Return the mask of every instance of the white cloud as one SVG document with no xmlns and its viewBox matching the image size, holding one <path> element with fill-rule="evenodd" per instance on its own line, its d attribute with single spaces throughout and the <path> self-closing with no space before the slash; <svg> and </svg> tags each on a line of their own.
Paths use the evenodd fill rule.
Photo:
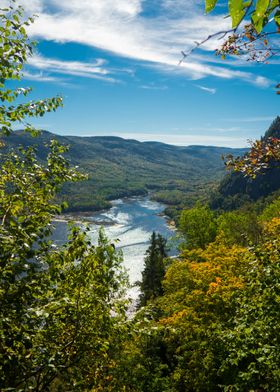
<svg viewBox="0 0 280 392">
<path fill-rule="evenodd" d="M 60 74 L 99 79 L 100 80 L 113 83 L 118 83 L 118 80 L 111 76 L 111 71 L 105 67 L 106 61 L 102 59 L 98 59 L 91 63 L 87 63 L 78 61 L 63 61 L 55 59 L 46 58 L 40 55 L 35 55 L 29 59 L 28 64 L 34 68 L 44 71 L 52 72 Z M 29 74 L 26 71 L 25 76 Z"/>
<path fill-rule="evenodd" d="M 270 86 L 272 82 L 270 81 L 266 78 L 262 76 L 257 76 L 255 81 L 256 85 L 260 86 L 261 87 L 268 87 Z"/>
<path fill-rule="evenodd" d="M 63 81 L 61 79 L 57 77 L 44 74 L 41 72 L 33 73 L 26 71 L 23 73 L 24 79 L 37 81 L 44 82 L 55 82 L 55 83 Z"/>
<path fill-rule="evenodd" d="M 199 85 L 197 85 L 198 88 L 211 94 L 215 94 L 217 90 L 215 89 L 217 88 L 211 88 Z"/>
<path fill-rule="evenodd" d="M 140 87 L 141 89 L 154 90 L 161 90 L 163 91 L 168 89 L 169 88 L 165 85 L 157 85 L 153 83 L 148 84 L 142 85 Z"/>
<path fill-rule="evenodd" d="M 231 20 L 222 18 L 222 16 L 203 15 L 202 1 L 164 0 L 157 2 L 158 8 L 156 16 L 147 16 L 143 12 L 147 6 L 151 6 L 152 2 L 145 0 L 38 0 L 33 3 L 25 0 L 30 10 L 39 13 L 39 19 L 31 26 L 30 31 L 35 37 L 62 42 L 76 42 L 99 48 L 127 58 L 139 60 L 151 66 L 158 66 L 167 71 L 178 69 L 177 65 L 180 58 L 181 50 L 187 51 L 194 46 L 194 41 L 199 41 L 218 30 L 228 29 Z M 193 79 L 200 79 L 208 75 L 227 79 L 238 78 L 262 87 L 272 83 L 267 79 L 261 76 L 255 78 L 252 73 L 238 71 L 227 66 L 206 63 L 206 60 L 189 57 L 182 63 L 179 72 Z M 221 44 L 214 39 L 206 42 L 202 49 L 207 54 Z M 97 72 L 89 72 L 89 75 L 97 75 Z"/>
</svg>

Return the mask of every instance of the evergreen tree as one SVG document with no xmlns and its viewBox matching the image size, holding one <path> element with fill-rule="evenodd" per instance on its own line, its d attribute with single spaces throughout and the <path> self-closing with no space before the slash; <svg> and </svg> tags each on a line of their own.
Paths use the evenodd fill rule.
<svg viewBox="0 0 280 392">
<path fill-rule="evenodd" d="M 145 263 L 145 267 L 142 273 L 142 280 L 140 284 L 141 292 L 139 304 L 140 307 L 147 304 L 148 300 L 159 296 L 163 294 L 162 285 L 162 281 L 164 277 L 165 271 L 163 260 L 167 257 L 166 244 L 167 241 L 159 234 L 153 232 L 150 240 L 150 246 L 146 252 Z"/>
<path fill-rule="evenodd" d="M 280 138 L 280 116 L 277 116 L 272 123 L 266 132 L 264 138 L 266 139 L 270 137 L 279 138 Z"/>
</svg>

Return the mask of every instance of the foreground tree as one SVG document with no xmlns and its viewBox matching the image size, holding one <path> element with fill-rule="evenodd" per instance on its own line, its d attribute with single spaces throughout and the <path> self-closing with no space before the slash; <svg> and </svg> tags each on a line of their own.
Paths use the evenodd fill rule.
<svg viewBox="0 0 280 392">
<path fill-rule="evenodd" d="M 41 166 L 29 152 L 6 161 L 1 169 L 0 199 L 2 223 L 0 229 L 1 246 L 0 257 L 0 315 L 1 347 L 0 356 L 1 368 L 0 372 L 1 390 L 26 390 L 47 391 L 55 388 L 82 390 L 104 384 L 107 374 L 106 369 L 116 352 L 124 330 L 120 321 L 124 320 L 124 303 L 121 299 L 125 278 L 120 266 L 121 257 L 101 232 L 98 246 L 93 248 L 86 234 L 77 228 L 73 228 L 68 242 L 61 248 L 57 248 L 48 238 L 52 230 L 51 221 L 54 212 L 60 211 L 58 206 L 50 202 L 58 185 L 64 182 L 66 177 L 64 171 L 64 160 L 53 151 L 47 168 Z"/>
<path fill-rule="evenodd" d="M 221 48 L 217 50 L 217 54 L 222 55 L 223 59 L 227 55 L 246 56 L 248 60 L 266 62 L 270 58 L 280 53 L 280 47 L 273 42 L 271 47 L 268 41 L 270 36 L 278 34 L 280 25 L 280 6 L 278 0 L 259 0 L 255 1 L 251 0 L 247 1 L 242 0 L 234 1 L 228 0 L 228 10 L 232 23 L 232 30 L 219 32 L 214 35 L 220 38 L 227 37 Z M 218 0 L 205 0 L 205 9 L 207 13 L 212 11 L 217 6 Z M 206 39 L 211 39 L 211 36 Z"/>
<path fill-rule="evenodd" d="M 275 120 L 274 120 L 262 139 L 251 143 L 251 149 L 245 156 L 241 157 L 234 158 L 232 155 L 228 155 L 227 158 L 226 165 L 228 169 L 233 169 L 242 173 L 246 176 L 253 178 L 257 178 L 257 175 L 262 174 L 270 169 L 275 168 L 280 168 L 280 118 L 278 115 Z"/>
<path fill-rule="evenodd" d="M 150 299 L 153 299 L 163 294 L 162 285 L 162 281 L 164 277 L 165 270 L 164 265 L 164 260 L 167 256 L 166 245 L 166 240 L 159 234 L 153 232 L 150 240 L 150 246 L 146 252 L 146 256 L 144 260 L 144 269 L 142 273 L 142 280 L 140 284 L 141 293 L 140 295 L 139 306 L 145 306 Z"/>
<path fill-rule="evenodd" d="M 193 392 L 232 391 L 278 391 L 280 383 L 279 366 L 280 345 L 278 328 L 279 320 L 279 217 L 263 225 L 263 236 L 257 245 L 245 248 L 237 245 L 228 245 L 219 237 L 204 249 L 195 249 L 181 254 L 180 258 L 173 260 L 166 272 L 163 282 L 164 294 L 151 303 L 151 312 L 146 308 L 141 320 L 136 318 L 135 332 L 126 347 L 124 363 L 133 363 L 128 377 L 127 370 L 120 369 L 134 387 L 132 390 L 141 391 L 145 390 L 170 392 L 185 391 Z M 153 318 L 153 311 L 156 306 L 158 316 Z"/>
<path fill-rule="evenodd" d="M 220 374 L 223 380 L 222 384 L 225 390 L 276 391 L 280 389 L 280 374 L 278 366 L 280 359 L 279 308 L 279 302 L 280 268 L 279 264 L 280 254 L 280 218 L 275 218 L 265 224 L 263 243 L 251 249 L 252 257 L 248 264 L 247 270 L 244 276 L 244 290 L 240 291 L 236 299 L 237 309 L 232 321 L 232 327 L 225 331 L 223 338 L 228 351 L 227 355 L 223 360 L 220 370 Z"/>
<path fill-rule="evenodd" d="M 215 36 L 221 39 L 226 38 L 221 47 L 216 50 L 216 55 L 221 55 L 223 59 L 228 55 L 239 56 L 245 57 L 246 61 L 261 62 L 268 63 L 269 59 L 279 54 L 280 50 L 279 44 L 277 40 L 280 30 L 280 5 L 279 0 L 259 0 L 255 1 L 251 0 L 247 1 L 240 0 L 236 1 L 228 0 L 228 7 L 229 15 L 232 21 L 232 29 L 228 31 L 221 31 L 208 37 L 200 43 L 196 44 L 199 46 Z M 270 137 L 259 141 L 252 142 L 250 151 L 245 157 L 236 159 L 230 156 L 228 158 L 226 164 L 228 168 L 232 168 L 254 178 L 260 172 L 269 167 L 269 162 L 273 161 L 279 164 L 280 158 L 280 137 Z M 205 9 L 207 13 L 212 11 L 216 7 L 218 0 L 205 0 Z M 280 93 L 280 83 L 276 86 L 278 96 Z M 270 45 L 269 38 L 275 36 Z M 188 56 L 183 53 L 184 57 Z"/>
<path fill-rule="evenodd" d="M 31 87 L 11 89 L 6 87 L 7 81 L 15 81 L 21 79 L 21 75 L 24 65 L 27 61 L 28 57 L 32 55 L 34 47 L 34 43 L 29 40 L 25 28 L 33 22 L 33 18 L 24 19 L 24 11 L 21 6 L 17 7 L 14 0 L 13 0 L 10 7 L 6 8 L 0 8 L 0 98 L 1 102 L 0 109 L 0 115 L 1 133 L 7 135 L 13 132 L 13 123 L 20 123 L 25 130 L 36 134 L 37 130 L 28 123 L 28 118 L 37 117 L 42 117 L 44 113 L 56 110 L 60 106 L 62 106 L 62 98 L 58 97 L 16 104 L 17 99 L 28 95 L 32 91 Z"/>
<path fill-rule="evenodd" d="M 53 228 L 51 222 L 55 214 L 60 212 L 61 206 L 54 202 L 54 198 L 61 185 L 67 181 L 81 180 L 82 176 L 71 168 L 63 155 L 67 148 L 52 141 L 49 147 L 49 153 L 45 163 L 38 161 L 34 148 L 25 149 L 20 148 L 5 155 L 2 148 L 0 176 L 0 362 L 0 391 L 106 390 L 120 342 L 125 331 L 124 316 L 125 303 L 122 298 L 126 278 L 120 265 L 121 256 L 107 240 L 101 231 L 98 245 L 94 247 L 84 231 L 74 227 L 66 244 L 59 249 L 50 239 Z M 24 29 L 33 19 L 23 20 L 23 9 L 11 7 L 1 10 L 0 19 L 0 69 L 1 73 L 0 96 L 2 103 L 0 110 L 1 134 L 13 133 L 13 122 L 23 122 L 26 131 L 34 131 L 33 127 L 25 122 L 27 117 L 33 117 L 55 109 L 62 104 L 61 98 L 11 105 L 21 94 L 27 95 L 31 89 L 6 89 L 6 81 L 16 79 L 20 80 L 22 67 L 32 52 L 32 47 Z"/>
</svg>

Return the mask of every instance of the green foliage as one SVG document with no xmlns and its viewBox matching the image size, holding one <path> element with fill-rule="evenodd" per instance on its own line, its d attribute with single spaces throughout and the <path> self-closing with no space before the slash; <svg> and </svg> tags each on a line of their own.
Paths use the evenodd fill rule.
<svg viewBox="0 0 280 392">
<path fill-rule="evenodd" d="M 210 392 L 215 391 L 278 391 L 280 383 L 279 363 L 280 345 L 278 329 L 279 317 L 279 253 L 280 249 L 279 236 L 280 220 L 275 218 L 263 226 L 263 235 L 258 244 L 247 249 L 236 245 L 230 246 L 220 238 L 203 249 L 186 250 L 168 267 L 163 283 L 164 294 L 153 301 L 135 317 L 131 337 L 126 346 L 125 358 L 120 358 L 119 369 L 127 380 L 127 385 L 133 386 L 131 390 Z M 127 369 L 132 364 L 129 377 Z"/>
<path fill-rule="evenodd" d="M 124 318 L 124 310 L 123 303 L 120 299 L 125 278 L 120 266 L 121 257 L 101 233 L 98 247 L 93 248 L 85 233 L 74 227 L 67 244 L 61 249 L 56 248 L 49 239 L 52 228 L 51 221 L 53 214 L 59 213 L 60 207 L 52 201 L 58 188 L 66 181 L 80 179 L 80 175 L 70 169 L 62 154 L 65 149 L 53 141 L 45 167 L 36 160 L 33 149 L 22 150 L 20 154 L 13 154 L 5 159 L 1 169 L 0 182 L 0 215 L 1 219 L 0 234 L 0 263 L 1 275 L 0 290 L 1 348 L 0 359 L 1 367 L 0 372 L 1 390 L 28 390 L 47 391 L 54 382 L 72 386 L 77 383 L 76 390 L 84 390 L 85 386 L 98 384 L 102 378 L 101 369 L 108 358 L 113 345 L 115 350 L 121 338 L 116 331 L 121 327 L 120 320 Z"/>
<path fill-rule="evenodd" d="M 35 101 L 30 101 L 26 103 L 14 104 L 19 97 L 25 97 L 31 92 L 31 88 L 18 88 L 13 90 L 5 87 L 8 80 L 20 80 L 23 66 L 27 61 L 28 57 L 32 55 L 34 43 L 29 41 L 25 28 L 33 22 L 33 18 L 24 19 L 24 12 L 23 8 L 14 6 L 14 0 L 9 8 L 4 9 L 0 8 L 0 56 L 1 60 L 0 65 L 0 99 L 2 103 L 0 107 L 0 119 L 1 129 L 0 134 L 8 135 L 13 133 L 13 123 L 20 123 L 24 125 L 25 130 L 34 134 L 36 131 L 31 125 L 26 122 L 27 118 L 32 117 L 43 116 L 45 112 L 53 111 L 63 104 L 61 97 Z"/>
<path fill-rule="evenodd" d="M 232 26 L 234 27 L 238 26 L 242 19 L 244 18 L 245 14 L 245 10 L 244 1 L 242 0 L 229 0 L 228 3 L 228 5 L 229 13 L 232 19 Z"/>
<path fill-rule="evenodd" d="M 188 249 L 199 248 L 204 248 L 211 242 L 215 240 L 217 227 L 215 218 L 213 213 L 208 206 L 198 204 L 190 210 L 184 210 L 181 214 L 179 222 L 179 229 L 186 241 L 185 245 Z"/>
<path fill-rule="evenodd" d="M 106 390 L 119 346 L 126 335 L 124 290 L 126 278 L 121 266 L 122 258 L 101 231 L 98 245 L 94 247 L 83 230 L 73 227 L 67 243 L 59 249 L 50 239 L 53 216 L 61 211 L 61 205 L 54 201 L 57 192 L 65 182 L 79 180 L 85 177 L 72 168 L 63 155 L 68 149 L 49 139 L 49 147 L 41 145 L 45 155 L 43 160 L 37 157 L 34 147 L 16 147 L 14 151 L 1 150 L 0 187 L 0 371 L 0 391 L 21 391 Z M 5 90 L 5 82 L 10 79 L 19 79 L 23 65 L 32 51 L 32 45 L 28 40 L 24 27 L 33 20 L 22 21 L 23 9 L 11 7 L 1 10 L 0 43 L 1 73 L 0 98 L 3 103 L 0 110 L 1 133 L 12 136 L 12 126 L 15 121 L 24 122 L 26 117 L 40 116 L 62 104 L 60 99 L 42 100 L 14 106 L 9 105 L 21 94 L 26 95 L 30 90 Z M 27 124 L 25 130 L 32 131 L 32 127 Z"/>
<path fill-rule="evenodd" d="M 236 211 L 232 211 L 220 215 L 217 221 L 218 227 L 218 234 L 222 235 L 225 241 L 230 245 L 238 244 L 242 246 L 247 246 L 251 244 L 255 244 L 259 242 L 261 234 L 261 228 L 258 223 L 257 216 L 255 213 L 251 212 Z"/>
<path fill-rule="evenodd" d="M 237 28 L 247 13 L 251 14 L 251 23 L 259 34 L 267 24 L 270 19 L 274 20 L 276 27 L 280 27 L 279 18 L 279 0 L 259 0 L 255 1 L 233 0 L 228 0 L 228 7 L 230 16 L 232 20 L 232 27 Z M 205 2 L 206 12 L 210 12 L 215 8 L 217 1 L 211 0 L 206 0 Z"/>
<path fill-rule="evenodd" d="M 280 216 L 280 197 L 279 197 L 276 199 L 270 204 L 265 208 L 260 217 L 260 220 L 263 221 L 268 221 L 274 218 L 279 218 Z"/>
<path fill-rule="evenodd" d="M 237 390 L 248 390 L 278 391 L 280 387 L 280 374 L 278 365 L 280 360 L 280 338 L 278 326 L 279 325 L 280 271 L 279 260 L 280 256 L 279 229 L 279 219 L 270 224 L 263 244 L 257 246 L 252 252 L 254 257 L 250 262 L 245 277 L 245 287 L 236 299 L 238 303 L 237 310 L 233 318 L 233 326 L 224 334 L 224 342 L 227 346 L 228 354 L 221 366 L 220 373 L 226 382 L 222 383 L 225 391 Z"/>
<path fill-rule="evenodd" d="M 232 171 L 223 178 L 216 192 L 213 193 L 209 205 L 214 209 L 230 210 L 239 208 L 251 201 L 255 201 L 267 196 L 280 189 L 280 175 L 279 160 L 277 160 L 279 140 L 280 130 L 280 117 L 276 117 L 263 137 L 260 141 L 255 143 L 255 147 L 250 150 L 250 152 L 236 159 L 230 157 L 234 169 L 239 171 Z M 271 140 L 275 141 L 271 145 Z"/>
<path fill-rule="evenodd" d="M 264 138 L 269 138 L 271 137 L 280 139 L 280 116 L 277 116 L 273 121 L 270 126 L 266 132 L 264 136 Z"/>
<path fill-rule="evenodd" d="M 175 209 L 180 209 L 193 206 L 198 199 L 203 201 L 208 198 L 208 189 L 214 187 L 217 180 L 221 179 L 224 174 L 224 169 L 221 155 L 231 152 L 236 155 L 245 153 L 245 149 L 234 149 L 213 147 L 193 146 L 184 148 L 158 143 L 142 143 L 135 140 L 127 140 L 115 137 L 77 137 L 52 135 L 51 133 L 43 131 L 39 137 L 33 138 L 27 133 L 17 132 L 3 139 L 6 145 L 6 151 L 19 145 L 27 146 L 39 144 L 38 155 L 44 162 L 47 152 L 43 145 L 55 137 L 61 145 L 69 145 L 70 148 L 66 155 L 72 165 L 79 166 L 79 170 L 88 174 L 88 180 L 83 182 L 77 187 L 71 184 L 64 185 L 59 196 L 61 200 L 66 200 L 69 206 L 67 211 L 91 211 L 110 207 L 110 200 L 125 197 L 151 194 L 155 200 L 162 201 L 171 206 L 175 206 L 174 213 L 176 215 Z"/>
<path fill-rule="evenodd" d="M 162 281 L 165 273 L 164 260 L 167 256 L 166 245 L 166 240 L 159 234 L 153 232 L 150 241 L 150 245 L 146 252 L 146 256 L 144 260 L 144 269 L 142 273 L 142 281 L 140 282 L 140 286 L 141 292 L 139 302 L 139 306 L 145 306 L 149 300 L 153 299 L 163 294 L 162 287 Z"/>
<path fill-rule="evenodd" d="M 212 11 L 215 7 L 217 2 L 217 0 L 206 0 L 205 5 L 205 9 L 206 13 L 208 13 Z"/>
</svg>

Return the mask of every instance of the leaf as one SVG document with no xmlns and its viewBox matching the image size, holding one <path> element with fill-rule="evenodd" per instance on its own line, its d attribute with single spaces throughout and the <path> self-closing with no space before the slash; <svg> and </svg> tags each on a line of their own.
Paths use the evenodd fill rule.
<svg viewBox="0 0 280 392">
<path fill-rule="evenodd" d="M 260 33 L 267 22 L 268 18 L 267 17 L 266 12 L 269 6 L 270 2 L 270 0 L 258 0 L 257 4 L 256 5 L 256 9 L 252 16 L 251 20 L 257 32 Z"/>
<path fill-rule="evenodd" d="M 265 22 L 265 18 L 263 17 L 260 18 L 254 13 L 251 18 L 252 22 L 252 23 L 254 26 L 254 27 L 258 34 L 259 33 L 261 32 L 265 23 L 263 22 Z"/>
<path fill-rule="evenodd" d="M 274 18 L 275 22 L 279 28 L 280 26 L 280 11 L 278 10 L 275 15 Z"/>
<path fill-rule="evenodd" d="M 212 11 L 215 7 L 217 2 L 217 0 L 206 0 L 205 5 L 205 12 L 208 13 Z"/>
<path fill-rule="evenodd" d="M 234 28 L 238 26 L 245 14 L 244 5 L 243 0 L 229 0 L 228 4 L 229 10 L 230 15 L 232 19 L 232 27 Z"/>
<path fill-rule="evenodd" d="M 258 0 L 256 6 L 256 10 L 257 16 L 262 17 L 264 16 L 269 5 L 270 1 L 271 0 Z"/>
</svg>

